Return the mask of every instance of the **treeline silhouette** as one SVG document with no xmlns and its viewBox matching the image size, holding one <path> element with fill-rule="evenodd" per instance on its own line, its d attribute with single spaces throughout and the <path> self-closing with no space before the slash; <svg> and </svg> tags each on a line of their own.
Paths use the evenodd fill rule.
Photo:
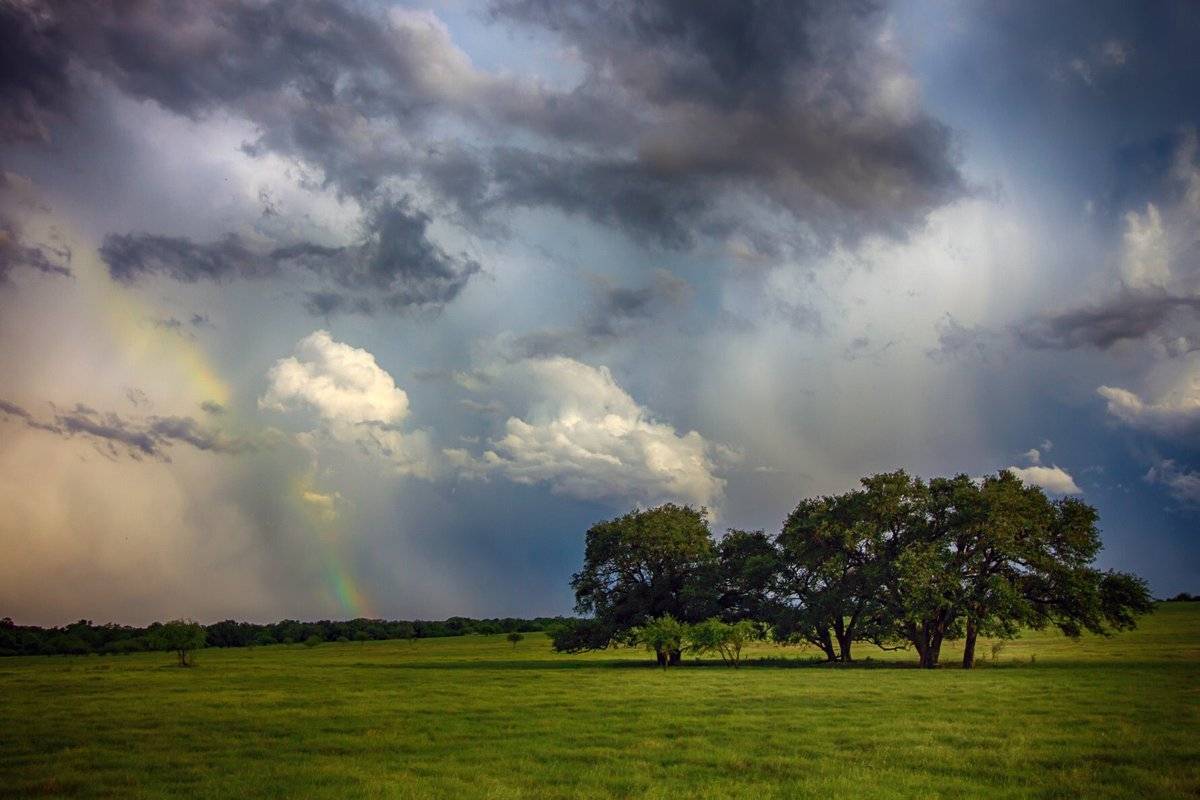
<svg viewBox="0 0 1200 800">
<path fill-rule="evenodd" d="M 325 620 L 310 622 L 287 620 L 264 624 L 227 620 L 204 626 L 204 642 L 207 647 L 247 647 L 278 644 L 296 644 L 317 641 L 340 642 L 451 637 L 475 634 L 524 633 L 542 631 L 564 620 L 558 617 L 477 619 L 455 616 L 439 621 L 414 620 L 410 621 L 360 618 L 346 621 Z M 168 624 L 156 622 L 145 628 L 111 623 L 98 625 L 85 619 L 60 627 L 17 626 L 10 617 L 0 618 L 0 656 L 116 654 L 175 649 L 165 644 L 164 629 Z"/>
</svg>

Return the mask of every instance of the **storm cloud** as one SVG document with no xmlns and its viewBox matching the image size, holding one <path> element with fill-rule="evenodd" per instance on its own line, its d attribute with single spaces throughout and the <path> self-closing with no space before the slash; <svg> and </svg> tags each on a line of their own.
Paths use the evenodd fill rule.
<svg viewBox="0 0 1200 800">
<path fill-rule="evenodd" d="M 1121 341 L 1138 340 L 1163 331 L 1174 321 L 1189 322 L 1200 319 L 1200 298 L 1174 296 L 1163 293 L 1154 294 L 1123 292 L 1100 304 L 1046 314 L 1016 328 L 1019 339 L 1027 346 L 1037 349 L 1071 349 L 1082 347 L 1109 348 Z"/>
<path fill-rule="evenodd" d="M 632 337 L 654 324 L 662 325 L 665 317 L 682 306 L 691 292 L 690 283 L 666 270 L 658 269 L 651 273 L 647 282 L 635 287 L 616 285 L 602 278 L 593 278 L 591 303 L 588 310 L 575 326 L 555 329 L 542 329 L 513 338 L 509 350 L 514 357 L 539 357 L 562 355 L 576 357 Z"/>
<path fill-rule="evenodd" d="M 256 444 L 244 438 L 231 436 L 211 427 L 207 427 L 188 416 L 151 416 L 132 418 L 111 412 L 103 413 L 81 403 L 65 410 L 55 409 L 50 419 L 41 419 L 17 404 L 0 399 L 0 417 L 21 423 L 30 428 L 70 438 L 78 436 L 89 440 L 105 455 L 115 458 L 123 455 L 136 459 L 147 458 L 169 461 L 169 449 L 176 444 L 185 444 L 202 451 L 224 454 L 238 454 L 254 449 Z"/>
<path fill-rule="evenodd" d="M 789 215 L 801 231 L 820 240 L 869 234 L 902 235 L 933 210 L 967 193 L 953 132 L 923 109 L 914 77 L 886 35 L 886 12 L 874 4 L 624 2 L 570 8 L 539 2 L 497 2 L 491 8 L 492 19 L 517 31 L 551 32 L 583 58 L 584 76 L 571 88 L 553 88 L 524 77 L 490 73 L 475 66 L 434 15 L 397 8 L 387 12 L 330 0 L 254 3 L 229 0 L 206 7 L 147 1 L 131 7 L 86 2 L 10 14 L 9 36 L 42 56 L 31 71 L 58 87 L 65 62 L 101 75 L 127 94 L 195 119 L 223 110 L 246 117 L 259 131 L 245 152 L 293 156 L 320 169 L 322 182 L 358 199 L 372 200 L 385 185 L 414 179 L 472 218 L 495 209 L 546 207 L 673 247 L 690 245 L 698 235 L 752 222 L 753 214 L 727 201 L 748 197 Z M 69 93 L 22 90 L 30 121 Z M 489 132 L 495 143 L 481 147 L 472 135 L 447 138 L 443 131 Z"/>
<path fill-rule="evenodd" d="M 116 234 L 107 236 L 99 252 L 114 280 L 130 284 L 152 274 L 162 274 L 182 282 L 243 280 L 262 280 L 291 269 L 324 282 L 328 288 L 307 293 L 306 307 L 315 314 L 328 315 L 350 311 L 370 314 L 378 310 L 397 312 L 410 307 L 438 307 L 453 300 L 482 266 L 468 256 L 448 254 L 426 235 L 431 218 L 402 201 L 383 206 L 368 220 L 362 241 L 354 245 L 328 246 L 305 241 L 276 247 L 232 233 L 215 242 L 199 243 L 183 238 L 141 234 Z"/>
</svg>

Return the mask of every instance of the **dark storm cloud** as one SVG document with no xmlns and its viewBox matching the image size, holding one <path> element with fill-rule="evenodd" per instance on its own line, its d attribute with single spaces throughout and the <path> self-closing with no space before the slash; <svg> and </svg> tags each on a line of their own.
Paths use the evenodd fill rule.
<svg viewBox="0 0 1200 800">
<path fill-rule="evenodd" d="M 261 278 L 276 271 L 277 263 L 253 251 L 238 234 L 229 234 L 217 242 L 197 243 L 185 238 L 143 234 L 109 234 L 100 248 L 100 255 L 115 280 L 125 283 L 132 283 L 150 274 L 164 274 L 176 280 L 190 283 L 202 280 L 222 281 L 232 277 Z"/>
<path fill-rule="evenodd" d="M 84 404 L 78 404 L 72 409 L 56 412 L 51 420 L 42 420 L 17 404 L 0 399 L 0 415 L 20 421 L 28 427 L 66 437 L 80 436 L 90 439 L 107 455 L 115 457 L 125 454 L 137 459 L 147 457 L 169 461 L 167 452 L 171 446 L 182 443 L 203 451 L 235 455 L 255 448 L 255 444 L 246 440 L 228 436 L 216 430 L 204 427 L 193 418 L 180 416 L 149 416 L 138 420 L 111 413 L 102 413 Z"/>
<path fill-rule="evenodd" d="M 331 247 L 306 241 L 273 248 L 254 245 L 234 233 L 212 243 L 198 243 L 184 238 L 139 234 L 108 235 L 99 251 L 113 278 L 129 284 L 151 274 L 162 274 L 183 282 L 265 279 L 290 268 L 308 274 L 327 284 L 322 290 L 306 293 L 305 307 L 319 316 L 345 312 L 372 313 L 377 310 L 399 312 L 411 307 L 437 307 L 452 301 L 481 266 L 464 255 L 449 255 L 426 235 L 431 218 L 402 201 L 383 205 L 368 218 L 362 240 L 355 245 Z"/>
<path fill-rule="evenodd" d="M 360 3 L 328 0 L 186 4 L 150 1 L 133 4 L 80 2 L 12 11 L 5 33 L 24 50 L 43 55 L 31 63 L 44 82 L 55 87 L 35 97 L 45 105 L 66 95 L 62 64 L 72 61 L 105 76 L 130 96 L 152 100 L 173 111 L 194 118 L 225 107 L 242 113 L 259 125 L 261 136 L 246 149 L 251 152 L 274 151 L 303 158 L 324 169 L 326 181 L 355 196 L 372 195 L 382 177 L 410 172 L 419 153 L 410 146 L 427 123 L 445 113 L 472 122 L 512 125 L 559 140 L 613 138 L 629 116 L 612 103 L 599 104 L 586 88 L 560 95 L 475 71 L 440 26 L 424 15 L 400 12 L 395 18 Z M 381 123 L 374 136 L 363 139 L 364 126 Z"/>
<path fill-rule="evenodd" d="M 621 229 L 635 238 L 677 248 L 684 247 L 692 242 L 697 219 L 710 208 L 716 187 L 706 187 L 701 177 L 684 174 L 661 174 L 637 160 L 604 158 L 578 154 L 568 157 L 551 157 L 527 150 L 499 147 L 492 153 L 488 171 L 490 193 L 488 197 L 468 200 L 471 207 L 550 207 L 572 215 L 580 215 L 596 223 Z"/>
<path fill-rule="evenodd" d="M 62 62 L 96 71 L 129 95 L 194 118 L 223 109 L 247 117 L 260 131 L 247 153 L 275 152 L 314 164 L 337 190 L 371 202 L 389 180 L 416 178 L 475 221 L 495 209 L 545 206 L 676 248 L 747 221 L 746 196 L 790 216 L 796 224 L 821 241 L 873 233 L 901 235 L 938 207 L 965 193 L 951 130 L 921 109 L 906 66 L 884 41 L 885 13 L 873 3 L 825 4 L 786 2 L 619 2 L 584 6 L 531 2 L 495 2 L 492 18 L 519 28 L 552 31 L 583 56 L 585 75 L 568 91 L 480 71 L 457 49 L 437 19 L 407 11 L 382 12 L 364 5 L 318 0 L 294 3 L 232 1 L 201 5 L 148 2 L 131 5 L 77 2 L 38 12 L 16 12 L 11 28 L 24 49 L 41 51 L 45 81 L 62 89 Z M 169 251 L 201 271 L 208 260 L 236 260 L 244 243 L 231 240 L 196 248 L 175 239 L 145 243 Z M 445 120 L 482 132 L 491 145 L 438 140 Z"/>
<path fill-rule="evenodd" d="M 500 0 L 492 5 L 496 17 L 546 28 L 578 48 L 595 82 L 607 83 L 638 108 L 643 123 L 632 138 L 637 158 L 608 165 L 632 173 L 624 179 L 658 200 L 648 206 L 660 214 L 667 238 L 678 237 L 679 217 L 707 207 L 714 189 L 758 191 L 801 220 L 831 224 L 841 234 L 872 232 L 899 233 L 965 191 L 949 129 L 923 112 L 907 89 L 908 75 L 898 57 L 879 43 L 885 13 L 876 3 L 722 2 L 698 3 L 687 0 L 593 4 L 563 4 L 534 0 Z M 565 185 L 573 186 L 573 172 L 567 169 Z"/>
<path fill-rule="evenodd" d="M 682 305 L 690 294 L 691 288 L 687 281 L 659 268 L 652 273 L 650 281 L 639 287 L 615 286 L 600 278 L 594 282 L 591 307 L 576 327 L 540 330 L 516 338 L 512 343 L 510 355 L 518 358 L 563 355 L 578 357 L 588 352 L 636 335 L 647 324 L 661 320 L 669 311 Z"/>
<path fill-rule="evenodd" d="M 0 2 L 0 111 L 0 141 L 48 140 L 50 127 L 65 112 L 69 85 L 67 73 L 68 57 L 66 46 L 50 14 L 38 12 L 19 3 Z"/>
<path fill-rule="evenodd" d="M 1101 304 L 1045 315 L 1016 327 L 1017 336 L 1026 346 L 1037 349 L 1072 349 L 1082 347 L 1108 349 L 1120 341 L 1140 339 L 1164 332 L 1172 322 L 1200 320 L 1200 298 L 1175 296 L 1167 294 L 1151 294 L 1126 291 Z"/>
</svg>

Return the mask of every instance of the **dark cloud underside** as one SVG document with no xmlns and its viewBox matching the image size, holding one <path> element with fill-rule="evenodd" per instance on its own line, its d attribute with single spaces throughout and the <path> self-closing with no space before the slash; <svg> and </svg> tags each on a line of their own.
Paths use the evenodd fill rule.
<svg viewBox="0 0 1200 800">
<path fill-rule="evenodd" d="M 99 252 L 114 279 L 129 284 L 151 274 L 161 274 L 183 282 L 263 279 L 291 270 L 323 282 L 325 288 L 307 293 L 306 307 L 312 312 L 325 315 L 349 311 L 368 313 L 378 310 L 399 311 L 412 306 L 440 306 L 453 300 L 481 267 L 474 259 L 447 253 L 426 236 L 430 218 L 404 202 L 385 204 L 368 219 L 362 240 L 356 245 L 334 247 L 304 242 L 275 247 L 254 245 L 235 233 L 212 243 L 199 243 L 187 239 L 146 234 L 118 234 L 107 236 Z"/>
<path fill-rule="evenodd" d="M 873 234 L 902 235 L 934 209 L 965 193 L 951 130 L 922 110 L 905 63 L 882 42 L 885 13 L 875 3 L 817 4 L 790 2 L 618 2 L 589 5 L 497 1 L 492 18 L 512 27 L 550 30 L 582 54 L 586 72 L 577 87 L 561 90 L 476 69 L 439 25 L 420 15 L 328 0 L 250 3 L 233 1 L 203 7 L 151 1 L 130 5 L 77 2 L 36 13 L 9 12 L 6 37 L 38 58 L 18 91 L 30 120 L 65 97 L 63 63 L 101 74 L 127 94 L 194 118 L 222 109 L 246 117 L 260 130 L 246 152 L 293 156 L 317 167 L 338 191 L 372 202 L 390 181 L 416 179 L 471 219 L 498 209 L 548 207 L 671 246 L 688 246 L 698 235 L 753 223 L 753 205 L 732 201 L 748 197 L 791 216 L 800 229 L 822 240 Z M 198 246 L 147 239 L 145 246 L 179 253 L 188 276 L 234 261 L 233 271 L 268 269 L 271 264 L 237 265 L 243 255 L 236 240 Z M 488 135 L 489 145 L 440 138 L 446 121 Z M 425 285 L 418 296 L 445 292 Z"/>
<path fill-rule="evenodd" d="M 254 448 L 253 443 L 239 438 L 231 437 L 197 422 L 194 418 L 182 416 L 152 416 L 134 419 L 111 413 L 102 413 L 83 404 L 77 404 L 72 410 L 56 411 L 51 420 L 40 419 L 19 405 L 0 399 L 0 417 L 18 421 L 30 428 L 56 434 L 67 438 L 78 436 L 92 440 L 102 452 L 111 457 L 125 455 L 138 459 L 145 457 L 169 461 L 168 449 L 175 444 L 186 444 L 199 450 L 234 455 Z"/>
<path fill-rule="evenodd" d="M 1026 346 L 1038 349 L 1071 349 L 1080 347 L 1109 348 L 1121 341 L 1142 339 L 1165 331 L 1174 323 L 1193 323 L 1200 319 L 1200 298 L 1158 294 L 1125 292 L 1097 305 L 1048 314 L 1019 326 L 1016 333 Z"/>
</svg>

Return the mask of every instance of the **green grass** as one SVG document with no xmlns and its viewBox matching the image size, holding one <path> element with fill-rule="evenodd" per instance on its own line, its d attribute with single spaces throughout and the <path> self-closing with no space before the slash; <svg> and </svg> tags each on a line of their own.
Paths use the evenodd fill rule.
<svg viewBox="0 0 1200 800">
<path fill-rule="evenodd" d="M 1200 604 L 1162 604 L 1135 632 L 1074 642 L 1050 633 L 1032 634 L 1008 644 L 994 664 L 987 641 L 978 650 L 990 661 L 974 671 L 901 669 L 913 656 L 860 649 L 871 664 L 842 668 L 811 665 L 811 653 L 762 645 L 752 655 L 773 660 L 736 670 L 708 665 L 656 670 L 641 651 L 619 650 L 581 656 L 554 655 L 543 635 L 531 634 L 514 649 L 503 636 L 202 651 L 194 669 L 173 667 L 171 654 L 0 659 L 0 796 L 160 797 L 501 798 L 641 797 L 686 798 L 1200 797 Z"/>
</svg>

